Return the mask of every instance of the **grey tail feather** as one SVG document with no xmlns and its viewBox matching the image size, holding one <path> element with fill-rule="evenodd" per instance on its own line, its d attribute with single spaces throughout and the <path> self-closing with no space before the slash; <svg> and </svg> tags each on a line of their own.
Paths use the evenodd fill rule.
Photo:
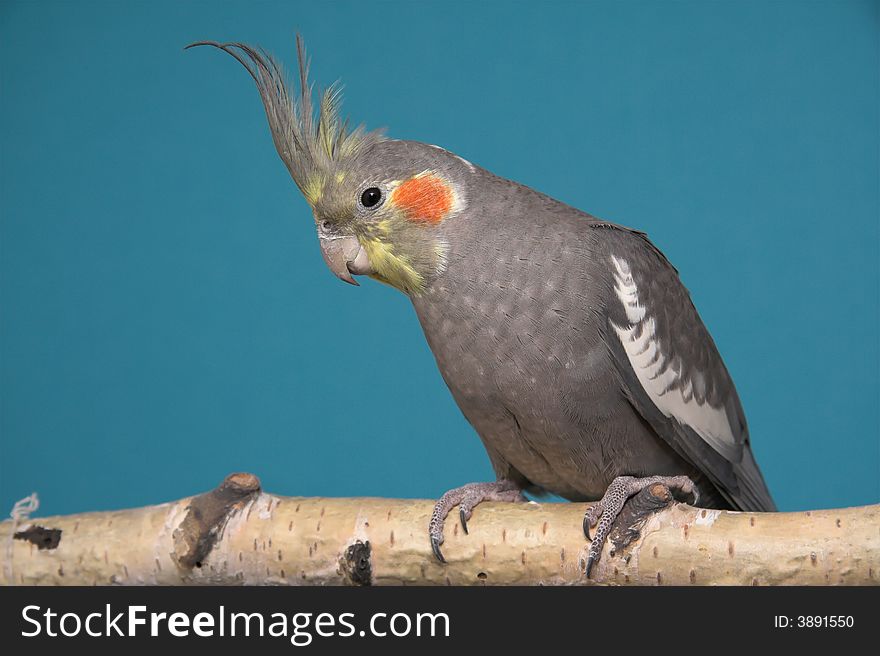
<svg viewBox="0 0 880 656">
<path fill-rule="evenodd" d="M 738 504 L 743 511 L 756 511 L 767 512 L 776 511 L 777 509 L 761 472 L 756 462 L 750 447 L 746 443 L 743 453 L 742 460 L 739 465 L 734 466 L 740 489 L 740 493 L 737 497 Z"/>
</svg>

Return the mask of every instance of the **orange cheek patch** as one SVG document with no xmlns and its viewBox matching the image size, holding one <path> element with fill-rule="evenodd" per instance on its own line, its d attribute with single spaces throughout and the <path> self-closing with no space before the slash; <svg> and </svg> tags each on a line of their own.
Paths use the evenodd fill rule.
<svg viewBox="0 0 880 656">
<path fill-rule="evenodd" d="M 403 210 L 409 220 L 430 223 L 438 223 L 443 220 L 453 207 L 453 192 L 449 185 L 443 180 L 435 175 L 428 174 L 413 177 L 403 182 L 392 192 L 390 200 L 397 207 Z"/>
</svg>

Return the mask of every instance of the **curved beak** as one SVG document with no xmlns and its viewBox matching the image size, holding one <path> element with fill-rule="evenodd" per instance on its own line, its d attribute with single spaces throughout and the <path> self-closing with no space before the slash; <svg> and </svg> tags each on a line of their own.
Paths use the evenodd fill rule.
<svg viewBox="0 0 880 656">
<path fill-rule="evenodd" d="M 319 235 L 319 241 L 323 257 L 332 273 L 342 280 L 353 285 L 358 285 L 352 274 L 361 275 L 368 275 L 374 272 L 366 252 L 354 236 L 333 236 Z"/>
</svg>

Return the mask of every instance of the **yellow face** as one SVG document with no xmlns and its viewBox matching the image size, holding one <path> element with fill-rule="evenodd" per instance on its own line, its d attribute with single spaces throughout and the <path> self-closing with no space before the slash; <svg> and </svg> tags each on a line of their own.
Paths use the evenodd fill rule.
<svg viewBox="0 0 880 656">
<path fill-rule="evenodd" d="M 304 192 L 312 207 L 327 262 L 336 275 L 349 282 L 353 282 L 348 273 L 365 274 L 410 294 L 419 294 L 424 290 L 427 278 L 440 272 L 445 267 L 447 244 L 438 236 L 436 228 L 447 218 L 462 207 L 454 184 L 430 169 L 406 177 L 376 182 L 353 183 L 364 176 L 341 172 L 332 175 L 321 175 L 307 181 Z M 333 260 L 328 256 L 328 249 L 334 249 Z M 352 239 L 358 240 L 356 250 Z"/>
</svg>

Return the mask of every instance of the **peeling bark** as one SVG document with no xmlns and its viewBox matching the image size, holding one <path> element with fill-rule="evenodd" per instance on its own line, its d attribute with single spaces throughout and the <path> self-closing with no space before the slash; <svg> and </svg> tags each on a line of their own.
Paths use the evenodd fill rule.
<svg viewBox="0 0 880 656">
<path fill-rule="evenodd" d="M 433 559 L 426 530 L 434 502 L 417 500 L 278 497 L 260 491 L 258 479 L 250 474 L 233 474 L 212 492 L 175 502 L 135 509 L 43 518 L 14 525 L 13 521 L 0 522 L 0 540 L 12 546 L 4 557 L 5 584 L 88 585 L 99 584 L 160 585 L 198 584 L 203 585 L 535 585 L 624 584 L 647 585 L 780 585 L 876 585 L 880 580 L 880 505 L 790 513 L 746 513 L 700 509 L 674 503 L 663 486 L 644 490 L 626 506 L 589 581 L 582 572 L 588 545 L 581 530 L 584 505 L 571 503 L 525 504 L 484 503 L 476 508 L 466 536 L 451 516 L 446 526 L 445 565 Z"/>
</svg>

